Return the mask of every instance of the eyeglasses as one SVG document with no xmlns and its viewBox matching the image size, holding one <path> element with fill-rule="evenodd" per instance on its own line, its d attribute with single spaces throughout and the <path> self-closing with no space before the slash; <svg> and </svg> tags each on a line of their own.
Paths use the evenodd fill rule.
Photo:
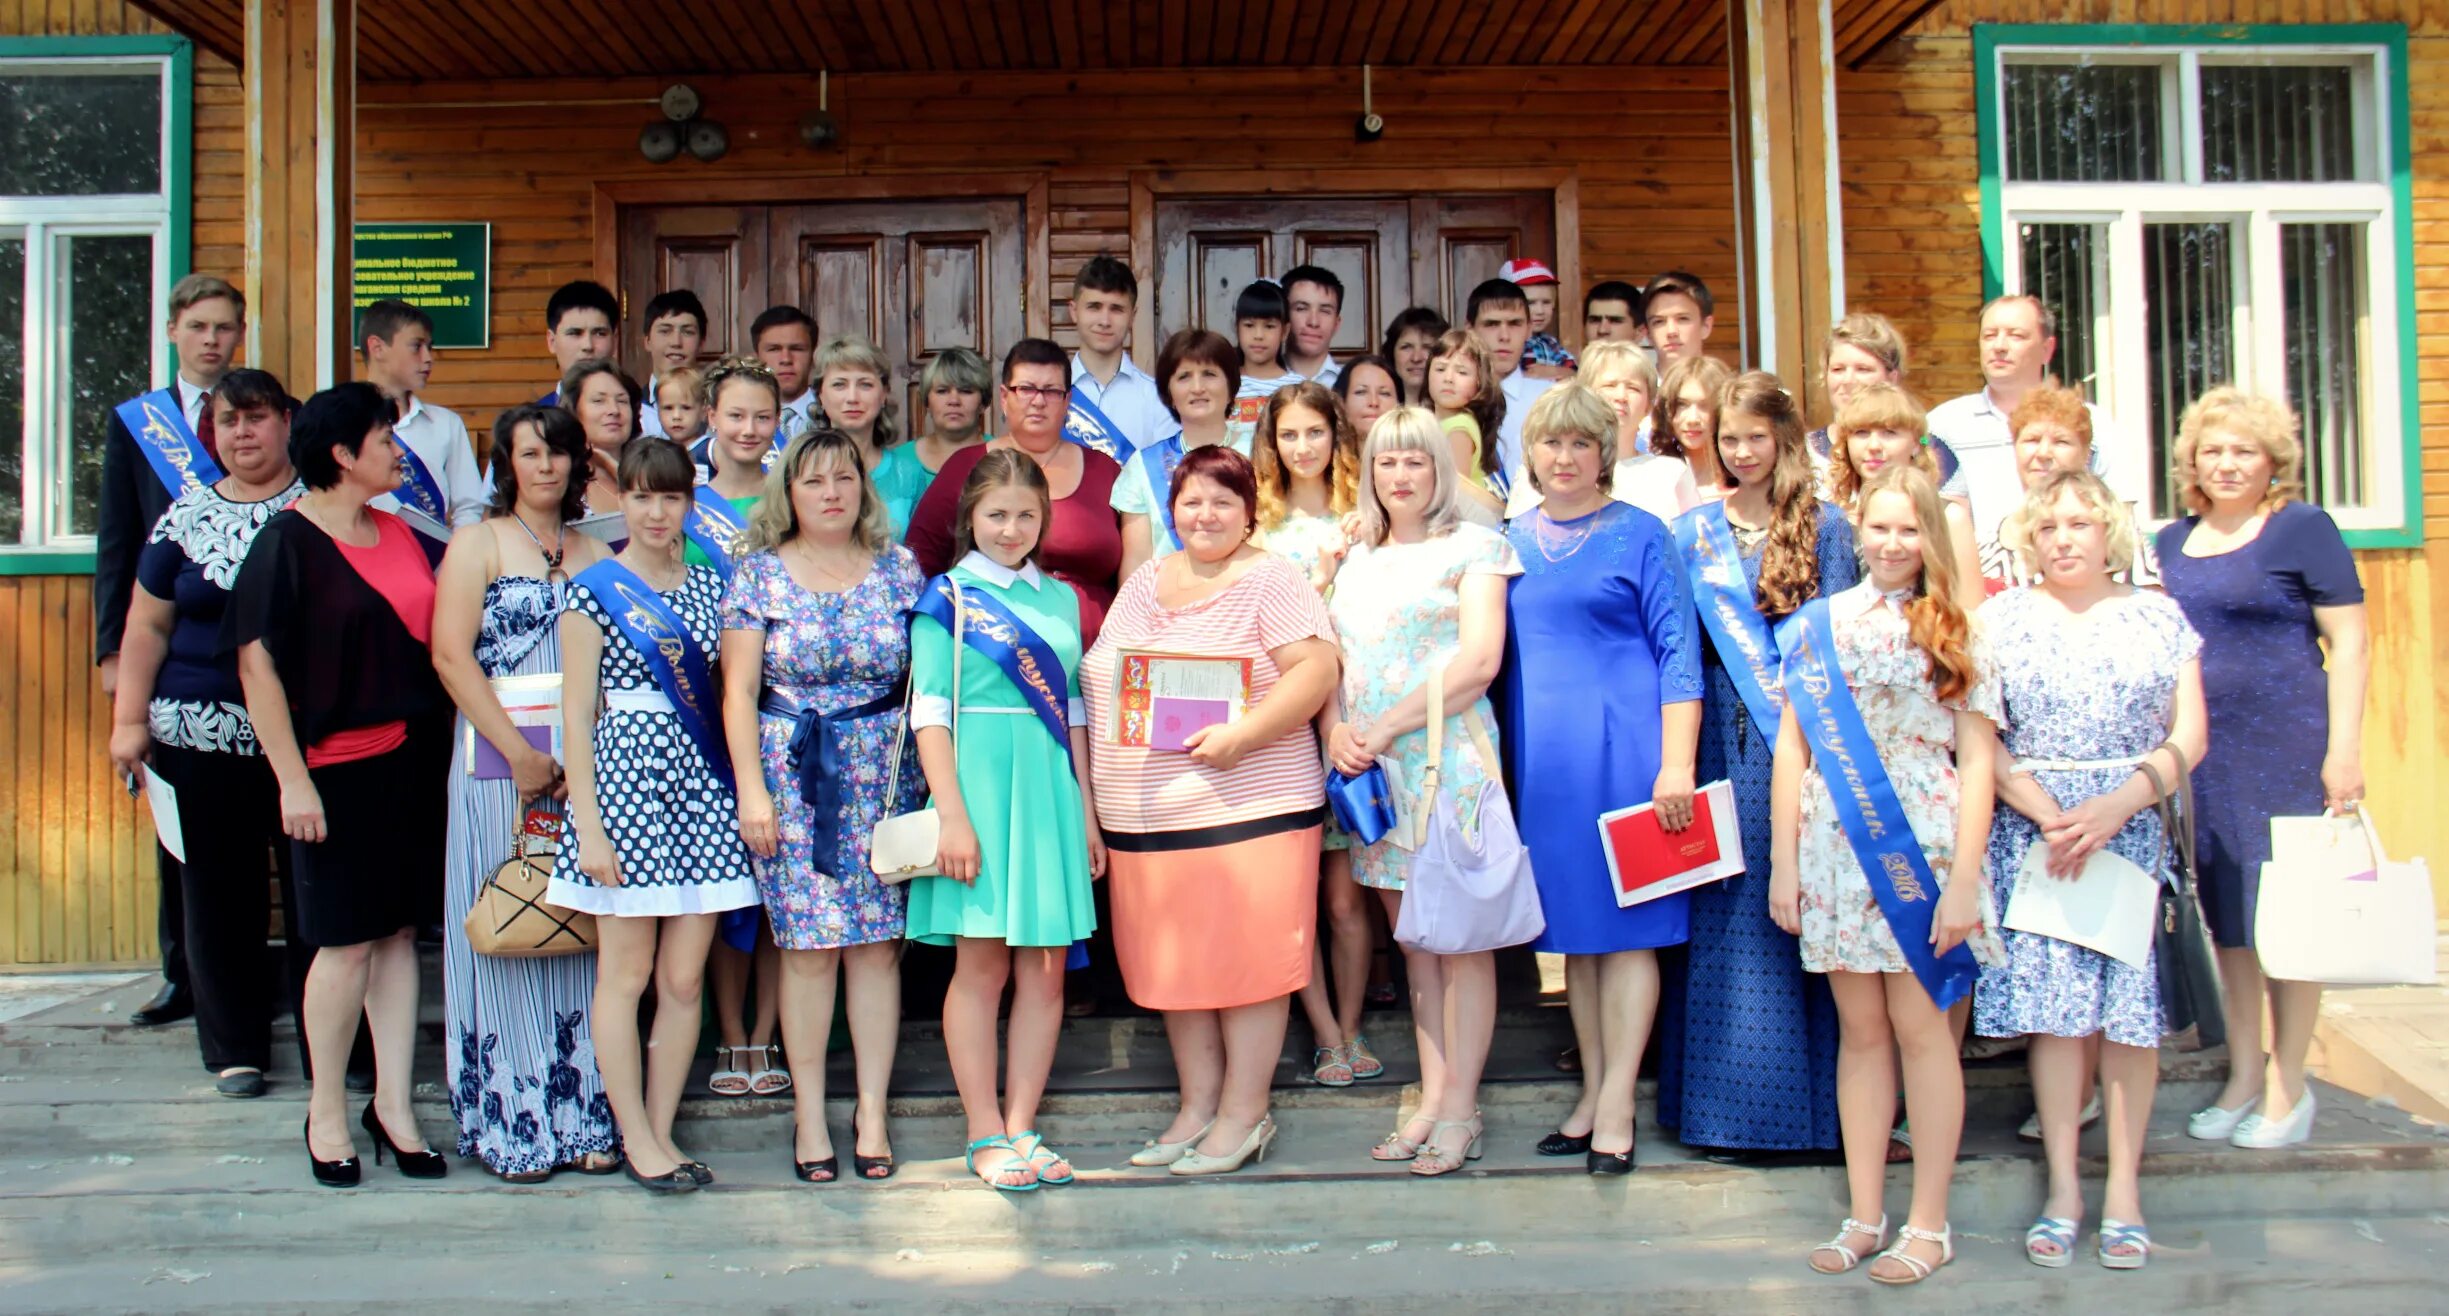
<svg viewBox="0 0 2449 1316">
<path fill-rule="evenodd" d="M 1017 395 L 1026 404 L 1046 403 L 1051 404 L 1055 399 L 1068 397 L 1068 390 L 1063 388 L 1025 384 L 1008 384 L 1003 386 L 1007 392 Z"/>
</svg>

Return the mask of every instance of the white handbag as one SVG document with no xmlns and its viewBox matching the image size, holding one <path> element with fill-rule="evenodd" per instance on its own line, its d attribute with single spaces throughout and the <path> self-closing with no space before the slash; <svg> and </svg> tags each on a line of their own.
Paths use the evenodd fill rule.
<svg viewBox="0 0 2449 1316">
<path fill-rule="evenodd" d="M 2423 859 L 2388 860 L 2368 814 L 2360 804 L 2353 816 L 2275 817 L 2271 820 L 2274 858 L 2262 866 L 2254 927 L 2255 948 L 2266 976 L 2280 980 L 2346 985 L 2431 985 L 2438 979 L 2434 896 L 2427 865 Z"/>
<path fill-rule="evenodd" d="M 930 806 L 913 812 L 882 817 L 871 832 L 870 867 L 877 877 L 888 884 L 905 882 L 914 878 L 940 876 L 938 864 L 941 836 L 940 813 Z M 952 634 L 952 719 L 950 730 L 957 765 L 962 653 L 964 646 L 965 617 L 958 582 L 948 579 L 954 594 L 955 623 Z M 910 707 L 915 685 L 915 673 L 907 693 L 894 749 L 886 799 L 888 803 L 899 800 L 898 780 L 910 731 Z"/>
</svg>

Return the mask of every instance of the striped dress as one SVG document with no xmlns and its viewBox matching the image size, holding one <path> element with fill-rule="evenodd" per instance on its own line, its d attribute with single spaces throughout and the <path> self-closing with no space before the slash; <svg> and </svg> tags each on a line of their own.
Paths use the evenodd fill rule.
<svg viewBox="0 0 2449 1316">
<path fill-rule="evenodd" d="M 512 780 L 475 780 L 468 775 L 469 725 L 463 716 L 456 724 L 450 778 L 445 963 L 446 1067 L 459 1156 L 478 1157 L 497 1174 L 553 1168 L 618 1145 L 618 1136 L 595 1059 L 587 1016 L 597 973 L 592 953 L 525 960 L 474 955 L 462 929 L 476 892 L 489 874 L 508 858 L 520 806 Z M 566 586 L 532 577 L 503 576 L 487 585 L 475 655 L 488 678 L 559 671 L 558 626 Z"/>
</svg>

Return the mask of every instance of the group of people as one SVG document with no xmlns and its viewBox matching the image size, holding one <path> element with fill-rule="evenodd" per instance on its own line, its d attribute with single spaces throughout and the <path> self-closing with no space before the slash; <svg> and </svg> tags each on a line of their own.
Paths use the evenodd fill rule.
<svg viewBox="0 0 2449 1316">
<path fill-rule="evenodd" d="M 1982 310 L 1984 390 L 1926 412 L 1905 385 L 1905 344 L 1881 316 L 1849 315 L 1826 338 L 1823 428 L 1779 379 L 1707 356 L 1714 303 L 1690 273 L 1592 287 L 1578 353 L 1555 341 L 1555 276 L 1527 260 L 1470 292 L 1464 325 L 1406 309 L 1376 351 L 1336 357 L 1343 286 L 1309 265 L 1242 290 L 1233 339 L 1201 327 L 1173 333 L 1144 372 L 1125 351 L 1139 283 L 1100 256 L 1075 281 L 1076 353 L 1032 337 L 989 364 L 956 348 L 927 362 L 905 433 L 888 360 L 782 306 L 751 326 L 752 355 L 699 366 L 705 310 L 684 290 L 647 305 L 645 390 L 612 362 L 621 306 L 596 284 L 565 286 L 547 307 L 560 387 L 497 418 L 484 472 L 456 417 L 419 396 L 432 366 L 430 321 L 397 302 L 364 313 L 365 378 L 296 401 L 262 371 L 226 369 L 239 294 L 199 275 L 172 293 L 180 380 L 123 408 L 107 455 L 97 613 L 117 764 L 174 788 L 186 852 L 168 859 L 205 1064 L 233 1097 L 262 1092 L 276 977 L 264 956 L 266 845 L 279 855 L 312 1089 L 304 1138 L 318 1180 L 359 1181 L 344 1092 L 361 1020 L 374 1080 L 361 1131 L 412 1176 L 444 1173 L 409 1108 L 419 927 L 444 924 L 455 1149 L 515 1183 L 571 1168 L 683 1193 L 713 1180 L 675 1137 L 709 976 L 760 980 L 787 1069 L 716 994 L 733 1088 L 792 1093 L 797 1176 L 843 1178 L 825 1107 L 825 1052 L 840 996 L 854 1054 L 853 1176 L 887 1178 L 903 942 L 954 949 L 942 1023 L 977 1178 L 1003 1192 L 1070 1185 L 1077 1168 L 1038 1127 L 1073 965 L 1109 955 L 1133 1003 L 1164 1015 L 1180 1099 L 1131 1164 L 1206 1176 L 1264 1157 L 1276 1132 L 1270 1085 L 1299 999 L 1323 1084 L 1380 1074 L 1361 1015 L 1379 905 L 1402 947 L 1421 1099 L 1367 1155 L 1441 1177 L 1482 1154 L 1478 1092 L 1497 1014 L 1494 953 L 1426 933 L 1432 829 L 1521 838 L 1542 930 L 1528 945 L 1563 955 L 1583 1093 L 1537 1150 L 1617 1175 L 1634 1166 L 1636 1075 L 1657 1050 L 1660 1123 L 1716 1155 L 1842 1148 L 1849 1218 L 1808 1264 L 1910 1284 L 1951 1259 L 1946 1195 L 1963 1119 L 1962 1036 L 2027 1039 L 2048 1190 L 2024 1248 L 2037 1265 L 2068 1264 L 2085 1214 L 2077 1137 L 2105 1118 L 2109 1153 L 2096 1257 L 2132 1269 L 2150 1255 L 2137 1172 L 2168 1015 L 2156 966 L 2004 925 L 2019 885 L 2087 879 L 2104 853 L 2171 880 L 2159 800 L 2189 773 L 2200 798 L 2198 892 L 2225 977 L 2233 1072 L 2189 1132 L 2257 1148 L 2302 1141 L 2315 1109 L 2303 1070 L 2319 985 L 2264 980 L 2251 941 L 2269 819 L 2358 801 L 2365 628 L 2355 566 L 2329 516 L 2303 500 L 2296 421 L 2280 402 L 2221 387 L 2186 410 L 2170 475 L 2189 512 L 2143 542 L 2132 503 L 2096 473 L 2107 427 L 2079 394 L 2051 382 L 2048 308 L 2013 295 Z M 1596 819 L 1640 804 L 1682 833 L 1714 781 L 1730 783 L 1744 867 L 1726 881 L 1623 905 Z M 548 905 L 594 916 L 595 953 L 529 959 L 474 954 L 458 926 L 494 869 L 535 843 L 552 850 Z M 1376 772 L 1401 802 L 1382 836 L 1349 833 L 1325 807 L 1328 786 Z M 1915 1163 L 1911 1208 L 1890 1231 L 1884 1167 L 1902 1153 Z M 557 702 L 558 740 L 508 709 Z"/>
</svg>

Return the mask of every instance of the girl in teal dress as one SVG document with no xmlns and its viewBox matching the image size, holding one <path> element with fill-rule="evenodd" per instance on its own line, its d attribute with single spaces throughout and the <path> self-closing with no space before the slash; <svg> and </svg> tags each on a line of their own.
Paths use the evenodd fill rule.
<svg viewBox="0 0 2449 1316">
<path fill-rule="evenodd" d="M 993 451 L 981 458 L 963 486 L 954 526 L 956 565 L 948 575 L 961 591 L 997 602 L 1053 650 L 1067 702 L 1067 744 L 1057 744 L 1016 683 L 972 644 L 961 653 L 957 714 L 953 686 L 955 637 L 931 615 L 913 617 L 911 722 L 941 828 L 937 876 L 913 879 L 908 893 L 907 936 L 914 941 L 957 947 L 956 969 L 943 1006 L 943 1032 L 969 1129 L 968 1168 L 995 1189 L 1018 1192 L 1073 1182 L 1073 1167 L 1041 1140 L 1034 1126 L 1062 1022 L 1064 974 L 1069 947 L 1096 927 L 1091 885 L 1106 861 L 1089 791 L 1087 742 L 1076 674 L 1082 651 L 1078 596 L 1033 561 L 1051 513 L 1051 491 L 1034 461 L 1018 451 Z M 997 1015 L 1007 979 L 1013 988 L 1002 1099 L 997 1101 Z"/>
</svg>

